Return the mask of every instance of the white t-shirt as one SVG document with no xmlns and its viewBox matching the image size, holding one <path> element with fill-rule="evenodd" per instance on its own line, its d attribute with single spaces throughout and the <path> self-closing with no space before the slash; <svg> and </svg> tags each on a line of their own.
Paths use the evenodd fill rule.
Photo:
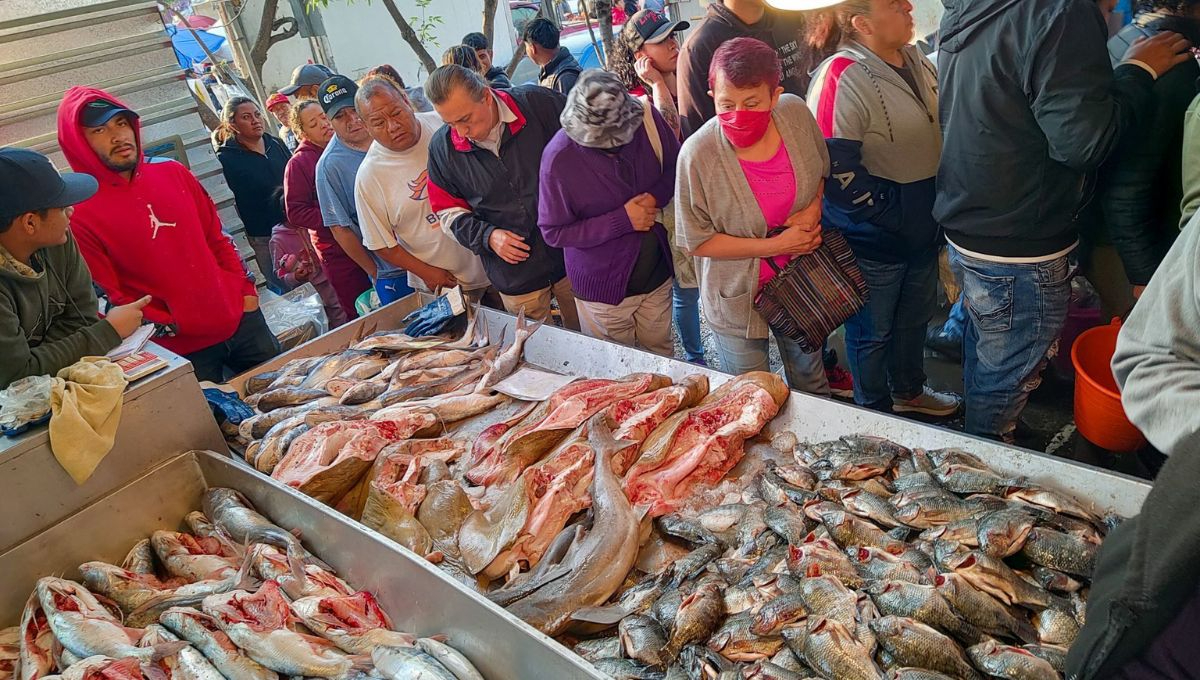
<svg viewBox="0 0 1200 680">
<path fill-rule="evenodd" d="M 355 184 L 355 199 L 364 245 L 372 251 L 399 246 L 426 263 L 446 270 L 453 274 L 465 290 L 475 290 L 489 286 L 489 282 L 479 258 L 443 231 L 435 213 L 431 209 L 428 194 L 428 147 L 434 133 L 443 123 L 436 112 L 414 114 L 421 127 L 421 138 L 414 146 L 403 152 L 394 152 L 374 141 L 370 147 L 357 173 Z M 416 275 L 409 273 L 409 284 L 424 291 L 425 285 Z"/>
</svg>

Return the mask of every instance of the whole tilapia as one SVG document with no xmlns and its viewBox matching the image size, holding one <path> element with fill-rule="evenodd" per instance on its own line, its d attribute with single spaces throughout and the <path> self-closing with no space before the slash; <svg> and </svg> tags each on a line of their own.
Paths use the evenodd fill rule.
<svg viewBox="0 0 1200 680">
<path fill-rule="evenodd" d="M 965 620 L 986 633 L 1014 638 L 1029 642 L 1037 641 L 1037 634 L 1027 620 L 1014 615 L 1003 603 L 972 585 L 963 576 L 951 572 L 937 575 L 935 583 L 937 589 L 951 606 L 953 610 Z"/>
<path fill-rule="evenodd" d="M 557 634 L 569 623 L 571 614 L 579 608 L 601 605 L 618 589 L 636 560 L 640 522 L 611 467 L 611 456 L 625 444 L 612 439 L 601 419 L 593 419 L 589 424 L 588 440 L 595 454 L 595 470 L 590 490 L 592 502 L 593 528 L 582 540 L 575 544 L 563 563 L 571 570 L 567 575 L 548 584 L 508 607 L 510 612 L 547 634 Z"/>
<path fill-rule="evenodd" d="M 1026 649 L 1002 645 L 994 640 L 989 640 L 971 647 L 966 652 L 977 668 L 992 676 L 1009 680 L 1043 680 L 1057 678 L 1058 674 L 1048 662 L 1036 656 Z"/>
<path fill-rule="evenodd" d="M 881 674 L 872 657 L 870 650 L 863 645 L 846 628 L 843 624 L 831 619 L 819 618 L 810 621 L 803 645 L 803 651 L 806 661 L 827 680 L 880 680 Z"/>
<path fill-rule="evenodd" d="M 668 660 L 674 660 L 684 647 L 694 642 L 704 642 L 718 628 L 725 611 L 720 585 L 711 581 L 699 585 L 695 591 L 685 597 L 680 603 L 670 627 L 670 636 L 663 652 Z"/>
<path fill-rule="evenodd" d="M 1023 579 L 1003 562 L 976 551 L 955 555 L 949 558 L 948 565 L 954 572 L 960 574 L 970 583 L 979 589 L 994 596 L 1006 604 L 1021 604 L 1037 608 L 1044 608 L 1051 603 L 1052 597 L 1049 593 Z"/>
<path fill-rule="evenodd" d="M 663 628 L 650 616 L 636 614 L 623 618 L 618 627 L 618 633 L 624 656 L 649 665 L 661 667 L 666 661 L 664 651 L 667 641 Z"/>
<path fill-rule="evenodd" d="M 900 581 L 880 581 L 870 585 L 869 592 L 883 614 L 911 618 L 933 627 L 946 634 L 952 635 L 968 644 L 974 644 L 980 640 L 981 634 L 979 630 L 962 619 L 936 589 L 932 586 Z"/>
<path fill-rule="evenodd" d="M 1065 573 L 1090 578 L 1094 569 L 1098 546 L 1092 543 L 1074 536 L 1040 527 L 1030 531 L 1021 551 L 1023 555 L 1036 564 Z"/>
<path fill-rule="evenodd" d="M 915 666 L 941 672 L 960 680 L 977 680 L 981 677 L 973 668 L 960 647 L 952 640 L 932 628 L 914 619 L 896 616 L 885 616 L 870 623 L 871 628 L 881 646 L 889 652 L 896 663 L 902 666 Z"/>
<path fill-rule="evenodd" d="M 1011 556 L 1021 550 L 1034 526 L 1034 519 L 1028 514 L 1016 509 L 1009 508 L 992 512 L 979 518 L 977 526 L 977 538 L 981 551 L 990 556 L 1001 559 Z"/>
<path fill-rule="evenodd" d="M 245 655 L 220 628 L 212 617 L 193 608 L 173 608 L 161 613 L 160 620 L 162 625 L 197 648 L 204 656 L 223 676 L 240 680 L 278 680 L 278 675 Z"/>
</svg>

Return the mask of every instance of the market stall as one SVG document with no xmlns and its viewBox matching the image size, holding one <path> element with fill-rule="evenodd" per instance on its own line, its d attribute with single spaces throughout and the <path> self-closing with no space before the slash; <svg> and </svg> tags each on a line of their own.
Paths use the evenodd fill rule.
<svg viewBox="0 0 1200 680">
<path fill-rule="evenodd" d="M 148 376 L 131 383 L 126 390 L 119 425 L 112 449 L 85 483 L 78 486 L 54 458 L 47 426 L 37 426 L 16 437 L 0 437 L 0 483 L 6 507 L 12 508 L 0 529 L 0 551 L 6 550 L 129 482 L 132 475 L 148 469 L 172 456 L 196 448 L 225 450 L 223 438 L 210 413 L 189 362 L 161 347 L 153 346 L 153 352 L 167 361 L 167 366 Z"/>
<path fill-rule="evenodd" d="M 950 583 L 978 589 L 1024 622 L 990 648 L 971 629 L 956 629 L 959 655 L 945 663 L 1006 664 L 1040 653 L 1059 665 L 1078 622 L 1095 549 L 1111 526 L 1138 510 L 1150 486 L 1131 477 L 798 393 L 762 405 L 773 381 L 768 375 L 737 378 L 547 326 L 533 332 L 509 315 L 482 309 L 478 326 L 444 347 L 386 332 L 419 303 L 410 297 L 281 357 L 270 366 L 234 381 L 269 424 L 282 422 L 270 412 L 290 413 L 303 428 L 300 437 L 249 436 L 248 462 L 438 563 L 445 576 L 477 588 L 476 597 L 496 601 L 613 674 L 652 673 L 670 663 L 701 664 L 713 672 L 732 662 L 763 664 L 788 652 L 803 656 L 805 619 L 794 616 L 768 634 L 742 637 L 751 614 L 789 593 L 772 578 L 818 576 L 842 568 L 843 586 L 888 603 L 862 571 L 899 558 L 925 565 L 909 575 L 924 588 Z M 685 492 L 674 498 L 628 480 L 649 470 L 650 488 L 673 476 L 660 467 L 620 466 L 628 499 L 656 521 L 635 562 L 614 586 L 577 603 L 581 617 L 546 614 L 554 598 L 524 607 L 521 600 L 540 590 L 565 597 L 577 587 L 581 563 L 570 555 L 588 540 L 587 518 L 597 514 L 603 440 L 590 431 L 596 414 L 627 435 L 638 430 L 626 418 L 640 407 L 643 416 L 672 398 L 651 430 L 672 430 L 668 438 L 626 437 L 660 453 L 671 458 L 678 431 L 696 425 L 703 457 L 721 449 L 716 473 L 703 479 L 684 471 Z M 538 403 L 503 400 L 480 406 L 470 384 L 513 349 L 472 342 L 472 338 L 518 338 L 526 364 L 580 379 Z M 692 603 L 718 573 L 728 581 L 715 589 L 726 602 L 701 634 L 677 640 L 682 610 L 669 610 L 665 620 L 649 622 L 649 604 L 625 605 L 668 581 Z M 442 527 L 422 526 L 428 484 L 462 495 L 461 482 L 470 497 L 466 520 L 448 540 Z M 729 604 L 736 580 L 724 571 L 734 564 L 760 571 L 772 584 L 741 604 Z M 639 655 L 630 640 L 633 626 L 655 626 L 668 657 Z M 491 449 L 495 433 L 540 433 L 531 448 Z M 793 527 L 776 527 L 761 514 L 771 504 L 787 508 Z M 740 509 L 718 536 L 704 524 L 732 505 Z M 401 396 L 428 368 L 430 384 L 445 385 L 445 394 L 423 389 Z M 488 467 L 488 454 L 531 457 L 515 467 Z M 455 394 L 473 405 L 464 416 L 436 399 Z M 880 611 L 859 612 L 859 645 Z M 1010 579 L 998 586 L 979 574 L 984 563 Z M 408 428 L 394 440 L 376 423 L 379 419 Z M 390 507 L 383 518 L 369 518 L 372 497 Z M 340 399 L 354 387 L 372 387 L 361 400 Z M 886 502 L 882 518 L 863 501 L 869 496 Z M 916 612 L 879 605 L 888 618 Z M 268 442 L 276 447 L 268 463 L 258 455 Z M 824 551 L 818 562 L 806 562 L 805 551 Z M 720 429 L 741 418 L 747 421 L 739 431 Z M 514 525 L 504 525 L 510 510 L 520 516 Z M 807 632 L 820 621 L 807 612 Z M 685 576 L 678 565 L 698 561 Z M 612 514 L 590 520 L 608 526 Z M 522 507 L 521 483 L 532 509 Z M 765 417 L 742 418 L 760 407 Z M 938 509 L 924 504 L 932 491 Z M 280 395 L 297 401 L 281 408 Z M 720 421 L 705 431 L 699 421 Z"/>
</svg>

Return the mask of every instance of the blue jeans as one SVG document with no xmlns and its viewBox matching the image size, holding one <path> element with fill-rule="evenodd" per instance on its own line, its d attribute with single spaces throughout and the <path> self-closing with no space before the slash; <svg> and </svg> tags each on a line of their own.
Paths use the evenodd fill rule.
<svg viewBox="0 0 1200 680">
<path fill-rule="evenodd" d="M 928 323 L 935 310 L 938 280 L 937 259 L 931 256 L 927 261 L 916 263 L 895 263 L 858 259 L 858 265 L 869 288 L 870 295 L 864 308 L 845 322 L 845 337 L 848 365 L 854 377 L 854 396 L 856 404 L 887 412 L 891 412 L 892 396 L 909 399 L 923 392 L 926 376 L 923 368 L 925 335 Z"/>
<path fill-rule="evenodd" d="M 789 388 L 822 396 L 830 396 L 829 386 L 824 367 L 821 352 L 805 353 L 797 343 L 772 331 L 778 344 Z M 767 338 L 755 339 L 713 333 L 722 371 L 737 375 L 753 371 L 769 371 L 768 354 L 769 343 Z"/>
<path fill-rule="evenodd" d="M 704 350 L 701 335 L 699 304 L 699 287 L 688 288 L 680 287 L 677 282 L 673 284 L 673 320 L 679 335 L 681 344 L 687 361 L 705 365 Z"/>
<path fill-rule="evenodd" d="M 967 313 L 961 297 L 950 307 L 949 315 L 946 321 L 942 326 L 941 333 L 947 337 L 961 341 L 964 334 L 967 321 Z"/>
<path fill-rule="evenodd" d="M 951 246 L 950 260 L 960 281 L 969 318 L 964 339 L 963 377 L 966 412 L 965 430 L 970 433 L 1011 442 L 1018 418 L 1032 392 L 1039 385 L 1048 354 L 1054 346 L 1065 322 L 1070 294 L 1068 257 L 1032 264 L 997 263 L 966 256 Z"/>
<path fill-rule="evenodd" d="M 378 278 L 375 283 L 375 288 L 382 306 L 413 293 L 414 289 L 407 283 L 407 272 L 403 271 L 399 271 L 397 275 Z"/>
</svg>

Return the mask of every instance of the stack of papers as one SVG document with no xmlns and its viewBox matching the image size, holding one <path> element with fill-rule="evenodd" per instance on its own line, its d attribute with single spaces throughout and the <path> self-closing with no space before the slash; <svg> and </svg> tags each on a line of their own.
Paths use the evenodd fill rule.
<svg viewBox="0 0 1200 680">
<path fill-rule="evenodd" d="M 115 361 L 141 351 L 152 336 L 154 331 L 154 324 L 144 324 L 128 337 L 118 346 L 106 354 L 106 357 Z"/>
</svg>

